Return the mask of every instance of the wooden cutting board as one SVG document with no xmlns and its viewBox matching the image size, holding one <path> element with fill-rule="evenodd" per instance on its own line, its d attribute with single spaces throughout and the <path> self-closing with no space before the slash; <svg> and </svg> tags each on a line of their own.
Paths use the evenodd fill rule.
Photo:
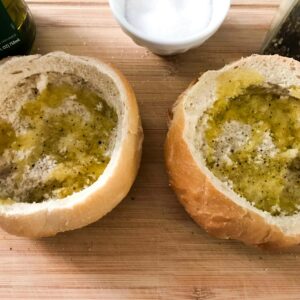
<svg viewBox="0 0 300 300">
<path fill-rule="evenodd" d="M 229 15 L 221 29 L 204 45 L 185 54 L 167 58 L 155 56 L 145 49 L 137 46 L 123 33 L 113 18 L 106 0 L 44 0 L 29 0 L 29 4 L 38 26 L 38 33 L 34 52 L 44 53 L 55 50 L 62 50 L 75 54 L 98 57 L 113 63 L 124 72 L 132 84 L 137 95 L 145 132 L 144 152 L 141 169 L 137 181 L 129 195 L 115 210 L 100 221 L 83 229 L 59 235 L 53 238 L 34 240 L 15 237 L 0 231 L 0 299 L 168 299 L 172 300 L 247 299 L 300 299 L 300 246 L 285 253 L 266 253 L 256 249 L 249 248 L 238 242 L 218 240 L 210 237 L 192 221 L 179 204 L 169 188 L 163 161 L 163 147 L 166 131 L 167 111 L 178 96 L 196 76 L 209 69 L 217 69 L 230 62 L 258 51 L 280 0 L 234 0 Z"/>
</svg>

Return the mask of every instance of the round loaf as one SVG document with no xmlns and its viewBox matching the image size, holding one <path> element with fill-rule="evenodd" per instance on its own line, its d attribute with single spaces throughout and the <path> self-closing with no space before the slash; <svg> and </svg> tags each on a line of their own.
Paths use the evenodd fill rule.
<svg viewBox="0 0 300 300">
<path fill-rule="evenodd" d="M 174 105 L 165 146 L 165 158 L 171 185 L 175 191 L 180 201 L 192 218 L 210 234 L 219 238 L 240 240 L 246 244 L 269 248 L 280 248 L 295 245 L 300 242 L 300 214 L 289 216 L 274 216 L 267 212 L 258 209 L 234 192 L 230 185 L 219 180 L 207 167 L 203 154 L 195 145 L 197 121 L 204 113 L 217 99 L 217 82 L 219 77 L 234 70 L 245 69 L 259 73 L 263 80 L 262 85 L 268 85 L 291 91 L 291 87 L 300 86 L 300 63 L 292 59 L 281 57 L 277 55 L 271 56 L 254 55 L 229 65 L 218 71 L 209 71 L 204 74 L 183 93 Z M 292 95 L 298 98 L 300 95 Z"/>
<path fill-rule="evenodd" d="M 113 67 L 99 60 L 91 58 L 74 56 L 61 52 L 54 52 L 43 56 L 39 55 L 16 57 L 4 61 L 0 66 L 0 98 L 1 110 L 5 109 L 5 100 L 7 96 L 21 81 L 34 75 L 47 74 L 52 72 L 59 73 L 62 77 L 70 74 L 78 77 L 101 92 L 106 102 L 115 109 L 118 116 L 118 120 L 113 149 L 111 151 L 111 158 L 102 175 L 91 185 L 63 199 L 53 199 L 37 203 L 19 203 L 15 202 L 10 204 L 0 203 L 0 225 L 3 229 L 12 234 L 33 238 L 51 236 L 57 233 L 80 228 L 98 220 L 112 210 L 128 193 L 136 177 L 140 162 L 143 136 L 137 103 L 133 90 L 123 75 Z M 15 94 L 15 102 L 23 96 Z M 26 90 L 26 86 L 21 88 Z"/>
</svg>

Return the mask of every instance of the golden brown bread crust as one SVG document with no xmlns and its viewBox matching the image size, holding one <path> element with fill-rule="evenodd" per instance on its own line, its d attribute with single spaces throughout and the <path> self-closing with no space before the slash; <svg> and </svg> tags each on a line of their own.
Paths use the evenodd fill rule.
<svg viewBox="0 0 300 300">
<path fill-rule="evenodd" d="M 112 66 L 97 60 L 83 57 L 73 57 L 64 53 L 54 53 L 48 55 L 61 59 L 82 60 L 103 69 L 103 72 L 109 72 L 109 74 L 124 93 L 124 104 L 127 110 L 126 121 L 128 130 L 122 140 L 118 154 L 108 165 L 107 170 L 112 163 L 114 166 L 104 173 L 93 186 L 89 187 L 89 191 L 85 193 L 85 190 L 69 200 L 59 199 L 34 204 L 22 203 L 17 203 L 10 207 L 5 207 L 5 205 L 0 205 L 0 226 L 8 232 L 15 235 L 36 238 L 41 237 L 52 236 L 60 232 L 71 230 L 85 226 L 96 221 L 112 210 L 126 196 L 134 181 L 137 174 L 140 163 L 143 137 L 143 133 L 136 99 L 133 91 L 130 85 L 124 76 Z"/>
<path fill-rule="evenodd" d="M 277 226 L 269 223 L 267 219 L 248 209 L 238 205 L 220 191 L 203 172 L 194 159 L 187 143 L 184 137 L 185 119 L 184 108 L 184 100 L 193 86 L 192 84 L 178 99 L 173 109 L 173 118 L 170 123 L 165 145 L 165 159 L 171 186 L 174 190 L 179 200 L 196 223 L 203 227 L 208 233 L 216 237 L 224 239 L 234 239 L 239 240 L 247 244 L 269 249 L 273 249 L 289 247 L 300 243 L 300 235 L 287 235 Z"/>
</svg>

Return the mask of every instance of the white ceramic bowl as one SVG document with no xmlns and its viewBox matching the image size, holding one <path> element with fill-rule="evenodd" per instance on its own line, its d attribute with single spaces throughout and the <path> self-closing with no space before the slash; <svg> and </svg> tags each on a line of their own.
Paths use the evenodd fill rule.
<svg viewBox="0 0 300 300">
<path fill-rule="evenodd" d="M 170 41 L 166 41 L 162 39 L 157 38 L 153 38 L 145 35 L 140 31 L 128 22 L 125 17 L 125 6 L 126 0 L 108 0 L 113 14 L 116 19 L 125 33 L 127 34 L 139 45 L 147 48 L 151 51 L 157 54 L 162 55 L 171 55 L 188 51 L 188 50 L 199 46 L 203 43 L 209 38 L 216 32 L 223 22 L 229 10 L 231 0 L 212 0 L 212 17 L 209 24 L 205 29 L 198 33 L 189 37 L 183 38 L 182 40 Z"/>
</svg>

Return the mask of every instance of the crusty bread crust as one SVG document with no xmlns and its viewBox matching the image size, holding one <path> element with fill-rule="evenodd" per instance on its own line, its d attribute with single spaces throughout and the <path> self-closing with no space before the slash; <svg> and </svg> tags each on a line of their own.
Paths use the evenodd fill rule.
<svg viewBox="0 0 300 300">
<path fill-rule="evenodd" d="M 74 56 L 59 52 L 53 52 L 44 56 L 36 55 L 13 58 L 0 66 L 0 72 L 5 73 L 17 83 L 20 69 L 26 73 L 26 68 L 37 68 L 37 74 L 44 67 L 46 71 L 76 72 L 85 79 L 92 79 L 100 82 L 110 80 L 107 84 L 107 89 L 114 85 L 120 94 L 116 99 L 122 113 L 118 112 L 118 130 L 115 147 L 110 162 L 103 173 L 96 182 L 89 187 L 64 199 L 51 200 L 40 203 L 18 203 L 7 205 L 0 205 L 0 226 L 9 233 L 21 236 L 38 238 L 55 235 L 56 233 L 80 228 L 98 220 L 112 210 L 128 193 L 136 177 L 140 163 L 143 135 L 136 98 L 132 89 L 125 77 L 115 68 L 96 59 Z"/>
<path fill-rule="evenodd" d="M 291 78 L 291 84 L 295 84 L 300 71 L 300 64 L 292 59 L 283 58 L 278 56 L 260 56 L 256 55 L 245 59 L 241 60 L 222 69 L 216 72 L 208 72 L 201 77 L 198 81 L 190 86 L 178 99 L 173 109 L 173 117 L 169 127 L 165 145 L 165 155 L 166 165 L 170 179 L 170 183 L 180 201 L 192 218 L 210 234 L 216 237 L 224 239 L 235 239 L 244 242 L 245 244 L 274 249 L 292 246 L 300 243 L 300 231 L 296 234 L 290 234 L 277 224 L 275 217 L 263 213 L 247 204 L 245 200 L 238 199 L 237 195 L 225 193 L 224 189 L 218 179 L 200 163 L 195 157 L 190 142 L 186 137 L 186 130 L 192 128 L 187 125 L 189 116 L 185 109 L 185 105 L 189 97 L 195 96 L 195 88 L 199 93 L 199 97 L 197 101 L 205 101 L 205 95 L 215 95 L 215 82 L 218 75 L 222 73 L 237 67 L 244 66 L 250 68 L 253 64 L 262 65 L 271 72 L 270 67 L 274 64 L 289 66 L 285 70 L 289 68 L 291 72 L 297 72 L 294 77 L 294 82 Z M 276 84 L 280 84 L 281 77 L 277 75 L 278 80 L 268 81 Z M 283 86 L 288 86 L 290 82 L 282 82 Z M 201 87 L 209 90 L 201 92 Z M 287 216 L 285 222 L 289 221 Z"/>
</svg>

